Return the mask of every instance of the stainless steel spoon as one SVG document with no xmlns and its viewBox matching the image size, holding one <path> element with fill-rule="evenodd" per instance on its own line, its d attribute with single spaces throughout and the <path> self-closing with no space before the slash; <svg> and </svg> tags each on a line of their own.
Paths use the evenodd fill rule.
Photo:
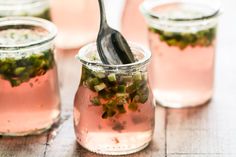
<svg viewBox="0 0 236 157">
<path fill-rule="evenodd" d="M 123 64 L 128 64 L 136 61 L 131 50 L 127 42 L 121 34 L 121 33 L 111 28 L 107 23 L 104 5 L 103 0 L 97 0 L 99 1 L 100 11 L 100 28 L 97 39 L 97 48 L 99 55 L 101 59 L 104 64 L 110 64 L 114 65 Z"/>
</svg>

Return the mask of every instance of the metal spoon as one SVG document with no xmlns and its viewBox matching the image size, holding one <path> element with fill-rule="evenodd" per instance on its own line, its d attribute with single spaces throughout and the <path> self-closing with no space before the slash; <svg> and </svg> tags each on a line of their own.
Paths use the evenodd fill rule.
<svg viewBox="0 0 236 157">
<path fill-rule="evenodd" d="M 136 61 L 131 50 L 127 42 L 121 34 L 117 31 L 111 28 L 107 23 L 104 5 L 103 0 L 97 0 L 99 1 L 100 11 L 100 28 L 97 39 L 97 48 L 99 55 L 101 59 L 104 64 L 111 64 L 115 65 L 122 64 L 128 64 Z"/>
</svg>

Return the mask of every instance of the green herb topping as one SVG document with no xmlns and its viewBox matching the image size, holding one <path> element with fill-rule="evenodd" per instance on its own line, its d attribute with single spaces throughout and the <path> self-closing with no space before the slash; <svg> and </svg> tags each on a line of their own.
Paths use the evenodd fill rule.
<svg viewBox="0 0 236 157">
<path fill-rule="evenodd" d="M 165 42 L 170 46 L 174 46 L 178 47 L 182 50 L 189 46 L 195 47 L 198 46 L 203 47 L 207 47 L 212 45 L 215 39 L 216 35 L 216 28 L 214 27 L 204 30 L 202 30 L 192 33 L 184 32 L 178 33 L 180 32 L 170 32 L 150 27 L 149 30 L 151 32 L 158 34 L 161 41 Z"/>
<path fill-rule="evenodd" d="M 37 54 L 33 54 L 29 56 L 20 58 L 21 59 L 11 58 L 0 58 L 0 77 L 4 79 L 9 81 L 12 87 L 14 87 L 18 86 L 22 83 L 27 82 L 32 78 L 43 75 L 50 69 L 52 69 L 54 65 L 54 61 L 53 50 L 49 49 L 50 50 L 47 50 Z"/>
<path fill-rule="evenodd" d="M 103 114 L 100 116 L 104 119 L 108 119 L 106 118 L 112 117 L 118 114 L 122 114 L 126 113 L 128 109 L 132 111 L 137 111 L 140 104 L 144 104 L 148 100 L 149 94 L 149 89 L 147 83 L 146 77 L 147 73 L 138 72 L 130 75 L 124 74 L 118 74 L 106 72 L 96 72 L 89 69 L 83 65 L 82 72 L 81 86 L 84 86 L 97 93 L 96 97 L 90 97 L 90 101 L 92 105 L 103 108 Z"/>
</svg>

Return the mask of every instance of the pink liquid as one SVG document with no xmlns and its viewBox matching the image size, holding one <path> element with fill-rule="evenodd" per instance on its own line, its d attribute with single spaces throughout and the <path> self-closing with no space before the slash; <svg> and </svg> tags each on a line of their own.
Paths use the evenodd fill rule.
<svg viewBox="0 0 236 157">
<path fill-rule="evenodd" d="M 19 136 L 31 134 L 36 134 L 40 133 L 49 128 L 52 124 L 58 120 L 60 113 L 60 103 L 59 92 L 57 84 L 56 75 L 56 69 L 54 68 L 53 70 L 49 70 L 46 74 L 32 79 L 28 82 L 23 83 L 16 87 L 12 87 L 8 81 L 0 78 L 0 125 L 0 134 L 4 135 L 8 135 Z"/>
<path fill-rule="evenodd" d="M 136 42 L 141 44 L 145 46 L 148 46 L 148 41 L 146 25 L 145 20 L 140 11 L 139 7 L 143 0 L 127 0 L 126 3 L 124 10 L 124 12 L 122 22 L 122 32 L 126 38 L 130 41 Z"/>
<path fill-rule="evenodd" d="M 151 73 L 151 84 L 156 100 L 160 103 L 165 106 L 178 108 L 181 107 L 193 106 L 202 104 L 209 100 L 212 96 L 214 72 L 214 64 L 215 46 L 214 42 L 210 47 L 200 47 L 198 46 L 194 48 L 190 46 L 183 50 L 178 47 L 174 46 L 170 47 L 164 42 L 160 41 L 159 35 L 152 32 L 149 32 L 150 47 L 152 52 Z"/>
<path fill-rule="evenodd" d="M 51 7 L 52 21 L 55 23 L 59 30 L 59 32 L 58 36 L 56 40 L 56 46 L 59 48 L 77 48 L 87 43 L 95 40 L 99 29 L 99 12 L 98 1 L 90 0 L 52 0 L 51 3 Z"/>
<path fill-rule="evenodd" d="M 74 118 L 75 126 L 75 130 L 78 142 L 83 146 L 93 152 L 117 155 L 118 154 L 125 154 L 135 152 L 142 149 L 148 145 L 152 138 L 153 129 L 154 121 L 154 107 L 152 104 L 152 96 L 150 93 L 149 99 L 146 103 L 139 106 L 139 111 L 133 112 L 126 108 L 127 113 L 117 115 L 111 118 L 106 119 L 102 119 L 101 114 L 102 116 L 103 111 L 102 107 L 97 107 L 92 105 L 89 99 L 97 94 L 94 93 L 89 89 L 81 85 L 79 88 L 75 98 Z"/>
</svg>

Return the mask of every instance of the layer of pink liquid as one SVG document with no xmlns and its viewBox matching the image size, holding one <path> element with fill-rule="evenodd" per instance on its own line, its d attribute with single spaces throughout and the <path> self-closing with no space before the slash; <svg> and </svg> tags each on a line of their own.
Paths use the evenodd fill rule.
<svg viewBox="0 0 236 157">
<path fill-rule="evenodd" d="M 152 134 L 154 126 L 154 108 L 151 94 L 148 101 L 144 104 L 140 104 L 138 111 L 134 112 L 126 108 L 127 112 L 124 114 L 117 115 L 112 118 L 102 119 L 103 109 L 101 106 L 96 107 L 91 104 L 90 98 L 97 95 L 86 87 L 80 86 L 77 93 L 75 98 L 74 117 L 75 130 L 78 142 L 83 146 L 88 149 L 95 152 L 108 154 L 114 151 L 121 151 L 114 154 L 122 154 L 122 151 L 131 151 L 128 149 L 136 149 L 150 142 L 152 138 Z"/>
<path fill-rule="evenodd" d="M 5 135 L 20 135 L 37 134 L 50 127 L 54 122 L 58 120 L 60 113 L 60 100 L 58 87 L 57 82 L 56 73 L 55 69 L 47 72 L 45 75 L 31 79 L 29 82 L 23 83 L 19 86 L 13 88 L 8 81 L 0 78 L 0 124 L 0 134 Z"/>
<path fill-rule="evenodd" d="M 152 53 L 152 58 L 150 71 L 151 79 L 151 84 L 156 100 L 161 104 L 165 106 L 178 108 L 191 106 L 200 105 L 204 103 L 210 99 L 212 95 L 214 74 L 214 65 L 215 45 L 207 47 L 194 47 L 194 48 L 190 46 L 183 50 L 177 47 L 171 46 L 173 47 L 168 46 L 166 43 L 159 40 L 159 35 L 151 32 L 149 34 L 150 46 Z"/>
</svg>

